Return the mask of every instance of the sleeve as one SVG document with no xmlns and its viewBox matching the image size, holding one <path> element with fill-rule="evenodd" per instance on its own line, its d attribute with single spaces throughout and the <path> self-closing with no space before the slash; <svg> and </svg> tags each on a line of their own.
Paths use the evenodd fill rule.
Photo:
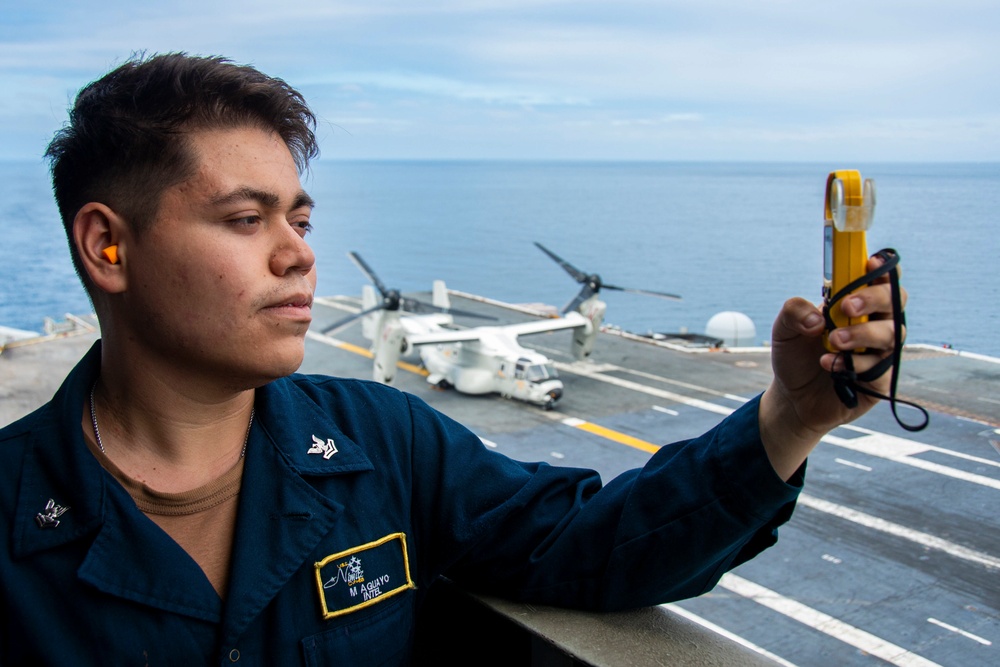
<svg viewBox="0 0 1000 667">
<path fill-rule="evenodd" d="M 636 608 L 696 596 L 712 588 L 725 572 L 776 543 L 778 527 L 790 518 L 804 475 L 804 467 L 785 484 L 770 465 L 760 439 L 757 421 L 759 395 L 700 437 L 663 446 L 643 468 L 625 472 L 604 485 L 596 471 L 515 461 L 462 439 L 475 436 L 424 406 L 414 408 L 415 459 L 414 494 L 426 544 L 433 544 L 449 578 L 469 589 L 522 601 L 602 611 Z M 432 451 L 419 444 L 435 441 L 441 444 Z"/>
</svg>

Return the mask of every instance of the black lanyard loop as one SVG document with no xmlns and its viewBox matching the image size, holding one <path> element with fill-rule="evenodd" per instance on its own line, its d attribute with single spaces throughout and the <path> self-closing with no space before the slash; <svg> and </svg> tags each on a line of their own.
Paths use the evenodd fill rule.
<svg viewBox="0 0 1000 667">
<path fill-rule="evenodd" d="M 824 306 L 823 311 L 827 330 L 832 331 L 836 326 L 829 312 L 835 303 L 858 288 L 864 286 L 885 275 L 889 274 L 895 340 L 892 353 L 867 371 L 858 374 L 854 369 L 853 354 L 850 350 L 838 353 L 844 360 L 844 369 L 831 373 L 837 395 L 849 409 L 857 406 L 859 393 L 889 401 L 894 417 L 901 427 L 912 432 L 923 430 L 929 424 L 929 415 L 922 406 L 896 397 L 898 377 L 902 353 L 902 339 L 905 317 L 902 306 L 898 266 L 900 258 L 894 249 L 886 248 L 875 254 L 884 260 L 881 266 L 847 285 L 830 298 Z M 870 382 L 880 377 L 891 368 L 892 370 L 889 395 L 885 396 L 859 384 L 859 382 Z M 897 414 L 897 402 L 917 409 L 923 416 L 922 422 L 915 424 L 905 423 Z"/>
</svg>

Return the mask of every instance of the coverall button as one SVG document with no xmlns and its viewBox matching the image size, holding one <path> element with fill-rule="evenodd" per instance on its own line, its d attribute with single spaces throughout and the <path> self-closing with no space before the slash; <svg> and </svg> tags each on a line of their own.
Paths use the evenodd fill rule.
<svg viewBox="0 0 1000 667">
<path fill-rule="evenodd" d="M 233 663 L 237 662 L 240 658 L 240 652 L 235 648 L 230 651 L 229 656 L 229 660 Z"/>
</svg>

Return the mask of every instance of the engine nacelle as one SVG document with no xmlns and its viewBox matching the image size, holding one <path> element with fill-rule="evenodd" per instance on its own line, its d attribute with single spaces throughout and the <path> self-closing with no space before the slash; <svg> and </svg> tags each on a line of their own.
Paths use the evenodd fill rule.
<svg viewBox="0 0 1000 667">
<path fill-rule="evenodd" d="M 378 325 L 381 318 L 379 312 L 373 312 L 362 318 L 361 324 L 363 337 L 367 340 L 375 341 L 376 334 Z M 378 302 L 374 288 L 370 285 L 363 285 L 361 293 L 362 297 L 361 306 L 362 311 L 374 308 Z"/>
<path fill-rule="evenodd" d="M 391 384 L 394 379 L 398 361 L 405 343 L 405 330 L 397 317 L 384 317 L 379 335 L 374 341 L 374 351 L 373 378 L 378 382 L 385 384 Z"/>
<path fill-rule="evenodd" d="M 601 328 L 606 310 L 606 303 L 598 299 L 595 295 L 580 304 L 577 311 L 587 319 L 587 326 L 575 329 L 573 335 L 571 349 L 574 359 L 581 360 L 588 358 L 592 352 L 597 335 Z"/>
</svg>

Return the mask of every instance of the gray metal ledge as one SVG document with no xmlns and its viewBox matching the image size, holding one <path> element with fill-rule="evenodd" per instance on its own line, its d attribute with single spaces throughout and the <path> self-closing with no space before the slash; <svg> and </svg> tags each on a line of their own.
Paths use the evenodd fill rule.
<svg viewBox="0 0 1000 667">
<path fill-rule="evenodd" d="M 488 596 L 469 594 L 445 579 L 433 585 L 426 606 L 422 611 L 416 634 L 415 664 L 529 665 L 536 667 L 644 667 L 659 666 L 682 667 L 775 667 L 776 663 L 765 656 L 662 607 L 648 607 L 626 612 L 594 613 L 519 603 Z"/>
<path fill-rule="evenodd" d="M 542 661 L 531 664 L 560 664 L 551 657 L 553 652 L 566 656 L 572 662 L 599 667 L 626 666 L 636 667 L 667 665 L 674 667 L 774 667 L 776 663 L 757 653 L 662 607 L 649 607 L 632 611 L 599 614 L 520 604 L 492 598 L 480 598 L 482 603 L 553 647 Z"/>
</svg>

